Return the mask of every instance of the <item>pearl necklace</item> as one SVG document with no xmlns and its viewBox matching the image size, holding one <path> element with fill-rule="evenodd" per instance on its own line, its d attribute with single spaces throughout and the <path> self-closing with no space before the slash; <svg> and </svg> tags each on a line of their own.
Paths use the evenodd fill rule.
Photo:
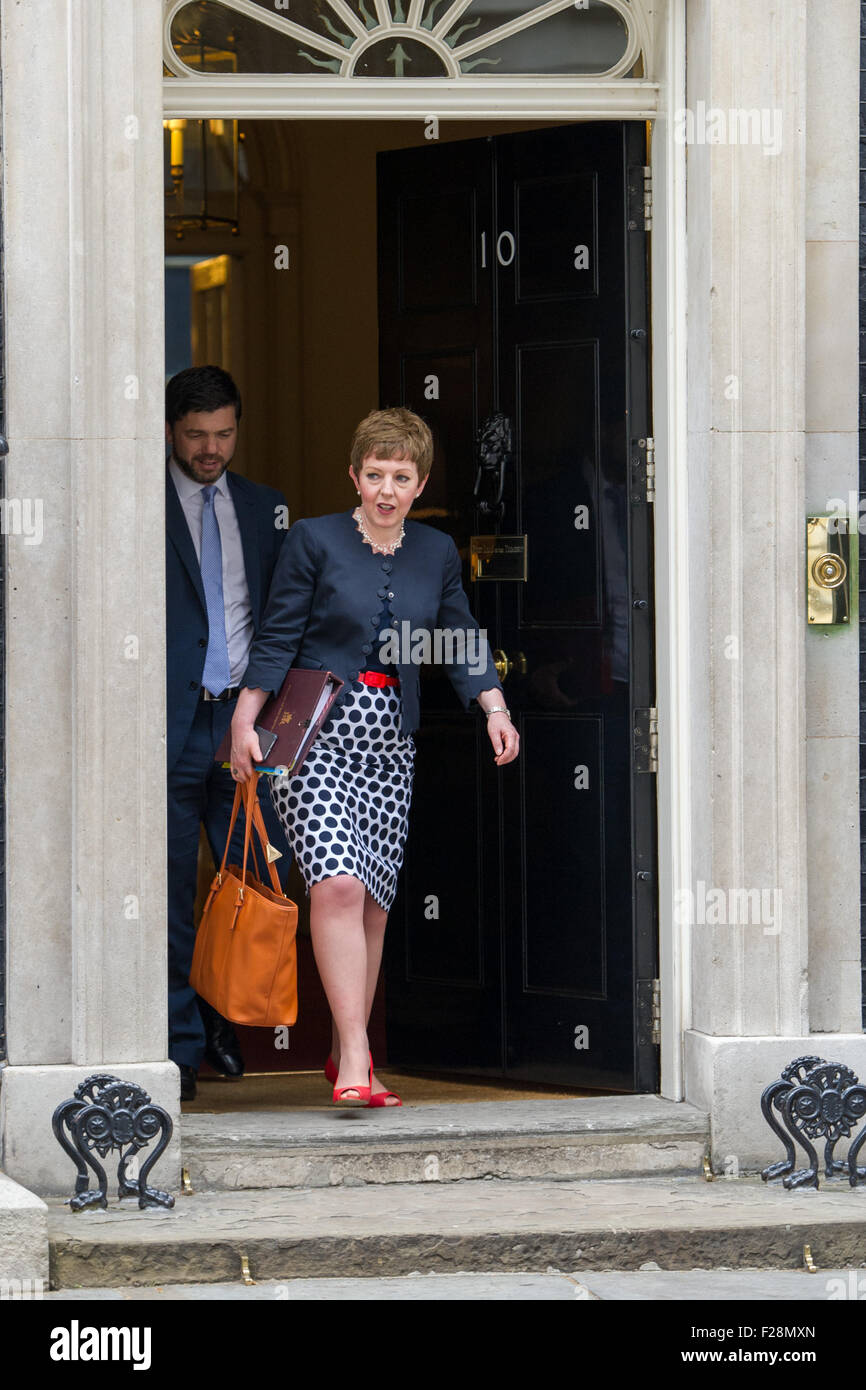
<svg viewBox="0 0 866 1390">
<path fill-rule="evenodd" d="M 405 528 L 402 522 L 399 536 L 393 541 L 385 543 L 375 541 L 368 531 L 364 523 L 362 509 L 359 505 L 352 514 L 364 542 L 370 545 L 374 554 L 393 555 L 397 548 L 401 547 L 405 534 Z"/>
</svg>

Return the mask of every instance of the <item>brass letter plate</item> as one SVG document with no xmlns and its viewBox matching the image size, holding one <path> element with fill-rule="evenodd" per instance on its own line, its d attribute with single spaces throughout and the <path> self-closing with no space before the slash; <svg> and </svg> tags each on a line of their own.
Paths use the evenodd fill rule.
<svg viewBox="0 0 866 1390">
<path fill-rule="evenodd" d="M 850 542 L 848 517 L 839 515 L 807 517 L 807 612 L 809 625 L 832 625 L 850 622 Z"/>
<path fill-rule="evenodd" d="M 492 536 L 474 536 L 470 537 L 471 559 L 471 581 L 527 581 L 527 535 Z"/>
</svg>

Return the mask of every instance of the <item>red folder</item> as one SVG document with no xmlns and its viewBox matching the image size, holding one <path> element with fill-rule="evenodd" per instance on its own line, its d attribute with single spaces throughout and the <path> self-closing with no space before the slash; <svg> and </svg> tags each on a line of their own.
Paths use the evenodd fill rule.
<svg viewBox="0 0 866 1390">
<path fill-rule="evenodd" d="M 277 740 L 267 753 L 267 765 L 284 767 L 287 772 L 298 773 L 343 684 L 341 680 L 328 670 L 293 668 L 288 671 L 280 691 L 263 706 L 256 721 L 256 727 L 274 734 Z M 229 762 L 231 753 L 231 730 L 230 726 L 214 758 L 219 762 Z"/>
</svg>

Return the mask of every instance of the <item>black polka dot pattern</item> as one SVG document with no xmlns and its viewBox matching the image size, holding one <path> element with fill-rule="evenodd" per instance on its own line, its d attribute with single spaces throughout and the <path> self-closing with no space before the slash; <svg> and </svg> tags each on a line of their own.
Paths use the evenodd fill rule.
<svg viewBox="0 0 866 1390">
<path fill-rule="evenodd" d="M 271 797 L 308 888 L 329 877 L 348 874 L 360 880 L 380 906 L 387 911 L 392 904 L 406 836 L 414 770 L 415 740 L 400 733 L 402 706 L 399 692 L 394 687 L 372 688 L 356 680 L 341 707 L 324 724 L 299 774 L 271 779 Z"/>
</svg>

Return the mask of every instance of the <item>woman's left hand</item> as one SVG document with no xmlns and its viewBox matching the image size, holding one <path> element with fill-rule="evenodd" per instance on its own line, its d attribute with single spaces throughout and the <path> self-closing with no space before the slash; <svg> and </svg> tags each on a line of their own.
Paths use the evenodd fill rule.
<svg viewBox="0 0 866 1390">
<path fill-rule="evenodd" d="M 494 749 L 496 766 L 502 766 L 512 761 L 518 756 L 519 748 L 519 735 L 508 716 L 503 712 L 497 712 L 489 716 L 487 720 L 487 732 Z"/>
</svg>

